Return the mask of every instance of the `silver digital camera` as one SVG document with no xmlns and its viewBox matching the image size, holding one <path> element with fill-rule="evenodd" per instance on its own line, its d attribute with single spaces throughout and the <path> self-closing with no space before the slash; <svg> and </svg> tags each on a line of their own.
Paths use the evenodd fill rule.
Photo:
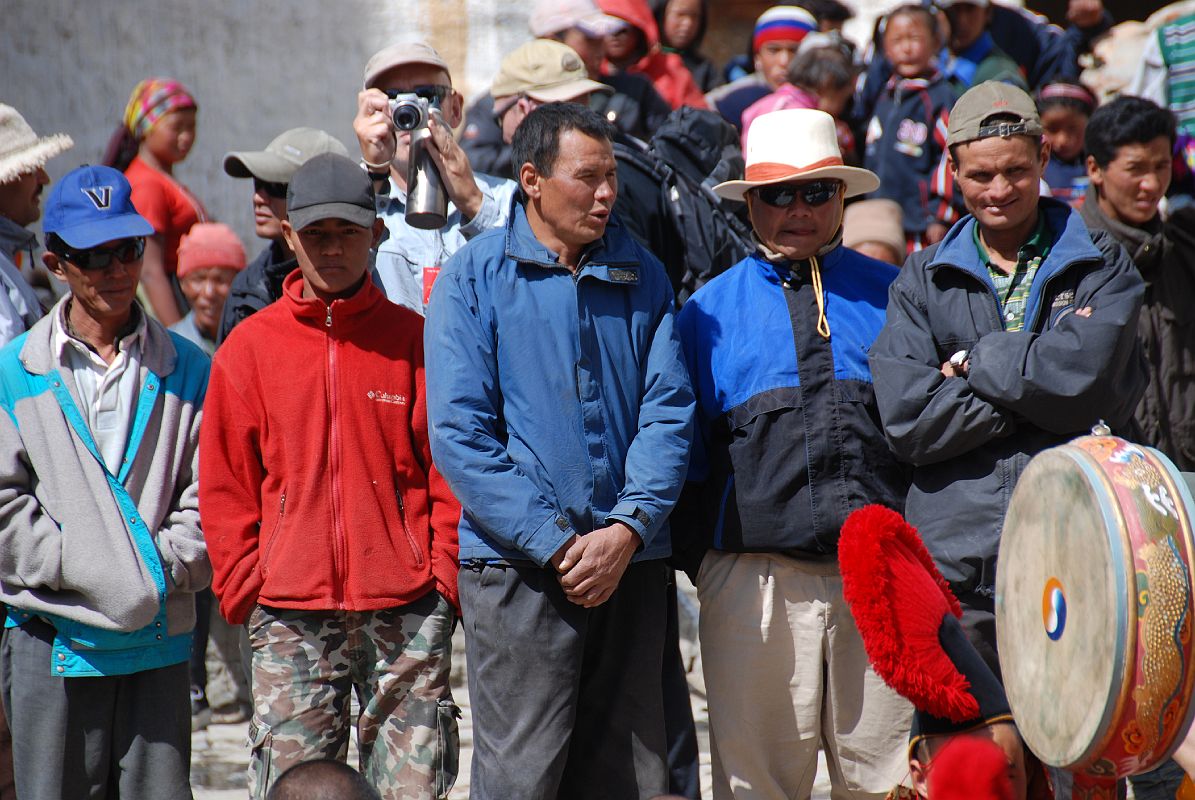
<svg viewBox="0 0 1195 800">
<path fill-rule="evenodd" d="M 427 125 L 431 108 L 439 108 L 439 99 L 431 101 L 414 93 L 400 93 L 389 100 L 389 108 L 394 125 L 398 130 L 411 131 Z"/>
</svg>

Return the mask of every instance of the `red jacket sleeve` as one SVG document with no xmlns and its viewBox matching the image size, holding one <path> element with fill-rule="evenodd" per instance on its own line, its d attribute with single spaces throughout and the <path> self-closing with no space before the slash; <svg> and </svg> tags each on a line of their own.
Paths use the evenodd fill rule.
<svg viewBox="0 0 1195 800">
<path fill-rule="evenodd" d="M 200 517 L 213 569 L 212 589 L 218 599 L 221 613 L 230 623 L 239 624 L 245 620 L 255 604 L 262 585 L 259 563 L 259 532 L 262 513 L 260 495 L 264 472 L 260 452 L 260 413 L 237 390 L 248 388 L 245 381 L 238 382 L 228 373 L 228 357 L 235 349 L 235 343 L 232 351 L 227 343 L 213 362 L 200 435 L 199 459 L 200 463 L 199 494 Z"/>
<path fill-rule="evenodd" d="M 461 506 L 433 462 L 431 453 L 425 389 L 422 337 L 419 337 L 413 362 L 415 366 L 415 403 L 411 413 L 412 443 L 418 450 L 421 463 L 427 465 L 430 525 L 432 534 L 431 548 L 432 570 L 437 590 L 460 612 L 457 582 L 459 563 L 458 526 L 461 514 Z"/>
</svg>

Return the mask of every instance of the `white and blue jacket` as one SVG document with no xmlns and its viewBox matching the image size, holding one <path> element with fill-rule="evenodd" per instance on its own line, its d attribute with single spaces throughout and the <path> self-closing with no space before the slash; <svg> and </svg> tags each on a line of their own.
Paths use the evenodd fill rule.
<svg viewBox="0 0 1195 800">
<path fill-rule="evenodd" d="M 211 572 L 199 523 L 196 455 L 202 404 L 208 380 L 209 359 L 197 347 L 149 319 L 139 367 L 140 389 L 124 457 L 115 475 L 105 465 L 83 415 L 71 371 L 59 365 L 50 345 L 52 322 L 70 295 L 30 330 L 0 350 L 0 500 L 0 601 L 8 605 L 7 627 L 19 626 L 37 616 L 57 629 L 48 670 L 61 677 L 131 674 L 188 660 L 194 617 L 194 592 L 209 585 Z"/>
</svg>

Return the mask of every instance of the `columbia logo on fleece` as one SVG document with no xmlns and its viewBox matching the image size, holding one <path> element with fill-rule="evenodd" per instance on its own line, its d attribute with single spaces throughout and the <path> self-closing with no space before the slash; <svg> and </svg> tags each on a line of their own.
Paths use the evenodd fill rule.
<svg viewBox="0 0 1195 800">
<path fill-rule="evenodd" d="M 382 391 L 371 390 L 367 392 L 367 397 L 372 400 L 379 402 L 403 406 L 408 404 L 407 396 L 404 394 L 394 394 Z"/>
</svg>

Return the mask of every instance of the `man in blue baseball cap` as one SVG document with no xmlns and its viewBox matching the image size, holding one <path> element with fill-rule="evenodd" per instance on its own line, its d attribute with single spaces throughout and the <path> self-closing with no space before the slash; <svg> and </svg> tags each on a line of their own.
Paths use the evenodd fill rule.
<svg viewBox="0 0 1195 800">
<path fill-rule="evenodd" d="M 208 359 L 197 347 L 165 329 L 138 306 L 136 293 L 145 239 L 153 227 L 133 209 L 127 179 L 112 168 L 84 166 L 66 175 L 50 194 L 44 218 L 47 270 L 68 285 L 70 291 L 34 326 L 0 351 L 0 461 L 0 600 L 8 606 L 7 625 L 0 643 L 0 689 L 13 733 L 16 794 L 24 799 L 121 796 L 189 799 L 190 719 L 188 663 L 196 591 L 210 583 L 210 567 L 199 522 L 196 458 L 200 413 L 208 377 Z"/>
</svg>

